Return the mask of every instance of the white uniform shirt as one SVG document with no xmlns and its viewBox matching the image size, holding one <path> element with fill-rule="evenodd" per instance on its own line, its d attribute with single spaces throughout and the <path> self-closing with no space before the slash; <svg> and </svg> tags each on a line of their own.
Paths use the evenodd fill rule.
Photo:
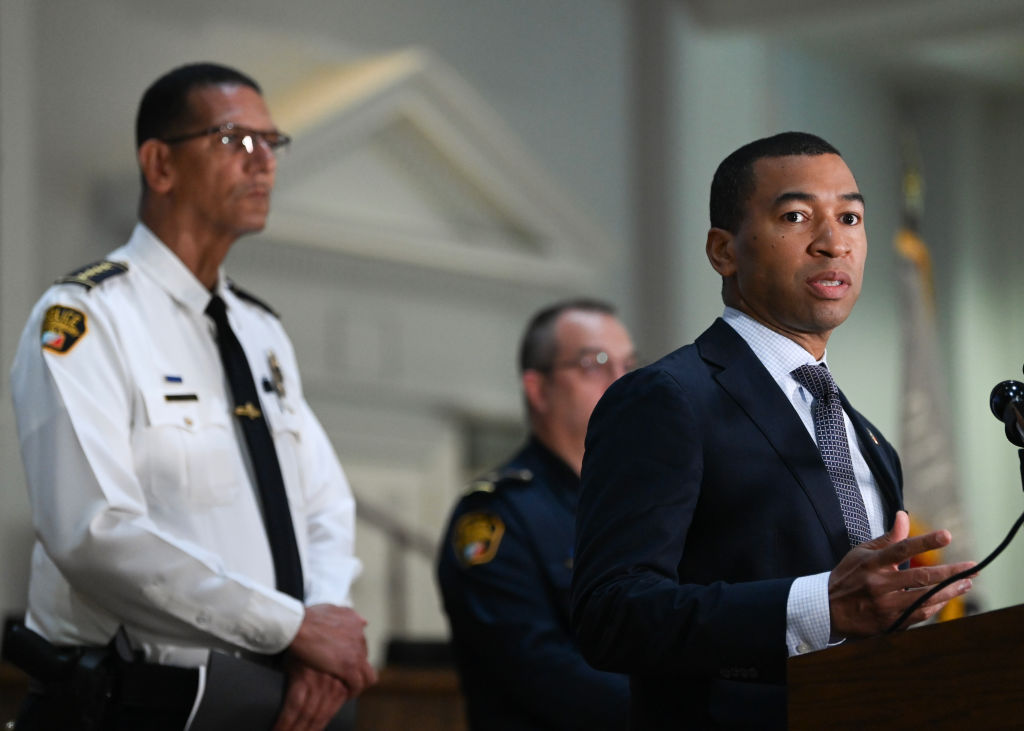
<svg viewBox="0 0 1024 731">
<path fill-rule="evenodd" d="M 188 666 L 204 664 L 210 646 L 273 654 L 288 647 L 304 617 L 301 602 L 276 590 L 273 564 L 244 438 L 238 428 L 211 321 L 204 313 L 211 294 L 167 247 L 140 223 L 128 243 L 107 257 L 129 268 L 89 288 L 73 283 L 53 285 L 36 305 L 23 332 L 11 373 L 13 396 L 36 533 L 29 592 L 28 625 L 56 644 L 106 644 L 121 624 L 151 661 Z M 243 346 L 279 457 L 304 572 L 305 602 L 349 605 L 349 589 L 361 566 L 354 556 L 354 500 L 332 447 L 304 399 L 292 346 L 275 315 L 228 289 L 222 271 L 215 291 L 224 299 L 231 326 Z"/>
</svg>

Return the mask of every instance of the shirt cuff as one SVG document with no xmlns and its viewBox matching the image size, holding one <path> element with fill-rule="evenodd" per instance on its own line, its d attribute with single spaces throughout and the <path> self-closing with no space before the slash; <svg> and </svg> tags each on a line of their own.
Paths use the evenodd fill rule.
<svg viewBox="0 0 1024 731">
<path fill-rule="evenodd" d="M 831 625 L 828 596 L 828 582 L 830 571 L 815 575 L 797 578 L 791 586 L 787 602 L 787 621 L 786 642 L 789 657 L 823 649 L 828 646 Z"/>
<path fill-rule="evenodd" d="M 231 620 L 230 633 L 234 642 L 247 649 L 260 654 L 278 654 L 289 646 L 297 633 L 306 613 L 302 603 L 292 597 L 284 595 L 269 597 L 255 595 L 247 610 Z"/>
</svg>

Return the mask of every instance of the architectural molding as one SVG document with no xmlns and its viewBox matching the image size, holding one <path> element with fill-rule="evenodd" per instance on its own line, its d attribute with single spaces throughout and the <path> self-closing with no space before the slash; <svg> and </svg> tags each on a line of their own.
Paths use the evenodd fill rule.
<svg viewBox="0 0 1024 731">
<path fill-rule="evenodd" d="M 292 146 L 279 166 L 273 213 L 265 235 L 279 242 L 309 246 L 484 278 L 576 289 L 595 288 L 605 281 L 612 243 L 548 175 L 501 119 L 456 73 L 427 51 L 409 50 L 348 66 L 331 68 L 269 101 L 279 126 L 295 136 Z"/>
</svg>

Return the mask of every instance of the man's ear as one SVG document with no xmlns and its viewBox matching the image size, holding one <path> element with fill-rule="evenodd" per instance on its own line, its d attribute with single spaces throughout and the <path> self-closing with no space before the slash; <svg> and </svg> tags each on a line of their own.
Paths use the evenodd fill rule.
<svg viewBox="0 0 1024 731">
<path fill-rule="evenodd" d="M 535 413 L 542 414 L 546 413 L 548 406 L 548 401 L 545 393 L 544 386 L 546 375 L 540 371 L 533 369 L 528 369 L 523 372 L 521 379 L 523 391 L 526 399 L 531 411 Z"/>
<path fill-rule="evenodd" d="M 175 170 L 170 157 L 170 146 L 154 138 L 144 141 L 138 151 L 138 161 L 142 174 L 146 181 L 148 189 L 158 194 L 165 194 L 173 187 L 175 176 Z"/>
<path fill-rule="evenodd" d="M 723 277 L 730 277 L 736 272 L 736 264 L 735 239 L 734 234 L 724 229 L 712 227 L 708 230 L 706 245 L 706 253 L 712 267 Z"/>
</svg>

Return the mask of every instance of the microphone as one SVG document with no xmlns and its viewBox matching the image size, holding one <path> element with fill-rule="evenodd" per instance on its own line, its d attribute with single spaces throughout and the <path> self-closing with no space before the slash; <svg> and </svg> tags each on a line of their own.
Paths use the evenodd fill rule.
<svg viewBox="0 0 1024 731">
<path fill-rule="evenodd" d="M 1024 449 L 1024 383 L 1013 380 L 1007 380 L 996 385 L 993 389 L 990 396 L 990 407 L 992 412 L 997 419 L 1004 423 L 1006 437 L 1013 444 Z"/>
<path fill-rule="evenodd" d="M 1021 466 L 1021 476 L 1024 483 L 1024 383 L 1013 380 L 1007 380 L 996 385 L 990 395 L 990 409 L 997 419 L 1004 424 L 1006 437 L 1013 444 L 1021 448 L 1018 453 Z M 926 592 L 907 608 L 893 624 L 886 630 L 886 634 L 894 632 L 921 606 L 931 597 L 949 585 L 979 572 L 986 567 L 1007 547 L 1024 523 L 1024 513 L 1022 513 L 1002 542 L 988 556 L 975 566 L 945 579 Z"/>
</svg>

